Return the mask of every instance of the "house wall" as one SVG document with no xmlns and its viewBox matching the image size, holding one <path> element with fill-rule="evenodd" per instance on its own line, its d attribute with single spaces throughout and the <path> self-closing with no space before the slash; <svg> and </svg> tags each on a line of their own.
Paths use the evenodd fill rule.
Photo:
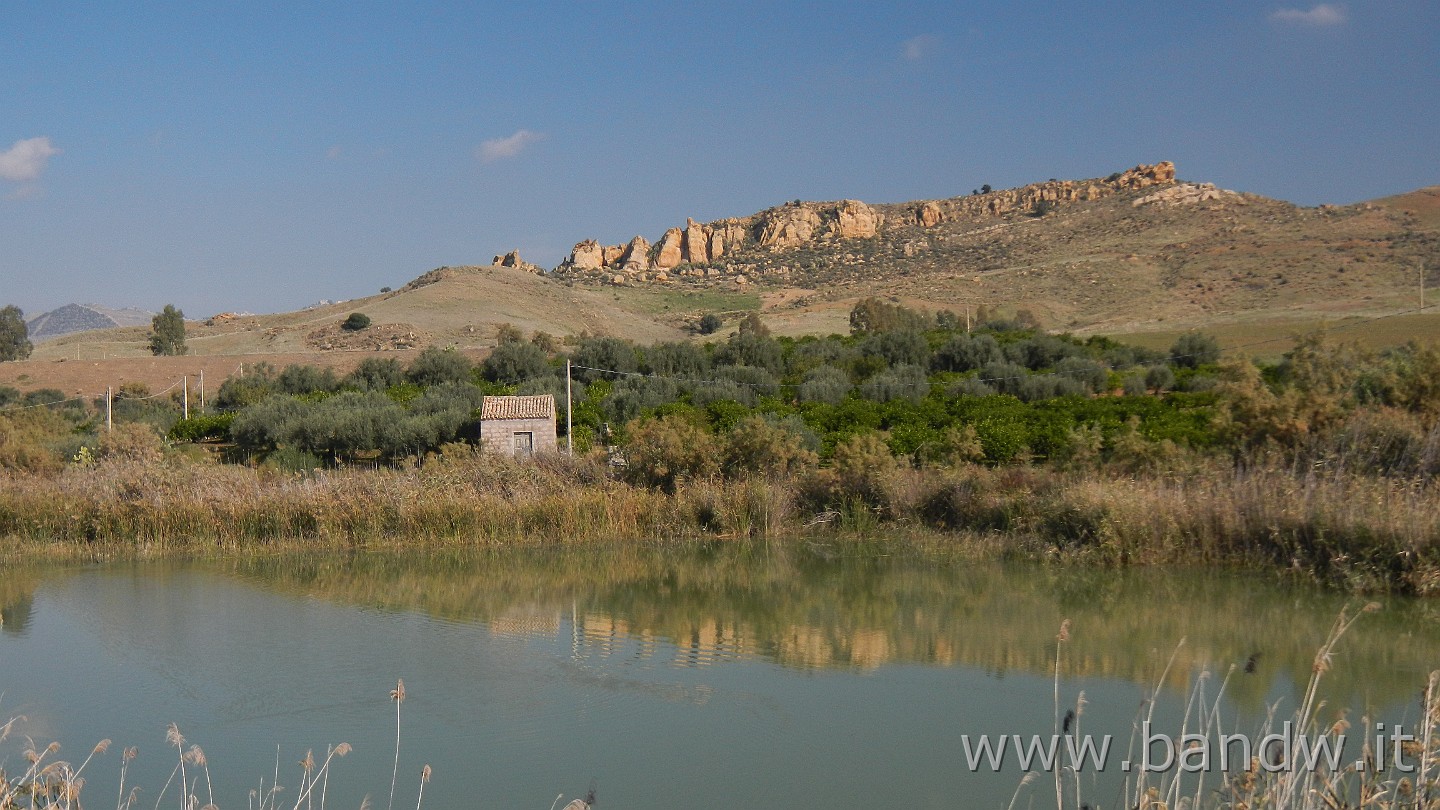
<svg viewBox="0 0 1440 810">
<path fill-rule="evenodd" d="M 554 453 L 558 450 L 555 423 L 553 419 L 514 419 L 498 420 L 481 420 L 480 427 L 480 445 L 482 450 L 510 455 L 514 454 L 514 445 L 513 434 L 517 432 L 531 432 L 534 436 L 534 453 Z"/>
</svg>

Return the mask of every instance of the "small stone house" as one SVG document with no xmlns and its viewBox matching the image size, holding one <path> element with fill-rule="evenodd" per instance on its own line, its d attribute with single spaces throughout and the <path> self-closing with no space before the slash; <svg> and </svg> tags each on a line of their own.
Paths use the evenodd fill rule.
<svg viewBox="0 0 1440 810">
<path fill-rule="evenodd" d="M 553 395 L 533 395 L 529 396 L 485 396 L 482 403 L 480 422 L 480 446 L 482 450 L 525 458 L 537 453 L 557 453 L 555 401 Z"/>
</svg>

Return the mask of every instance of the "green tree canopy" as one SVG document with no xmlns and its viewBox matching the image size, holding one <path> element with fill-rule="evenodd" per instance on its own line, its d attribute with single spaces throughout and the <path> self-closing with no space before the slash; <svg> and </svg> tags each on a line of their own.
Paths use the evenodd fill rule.
<svg viewBox="0 0 1440 810">
<path fill-rule="evenodd" d="M 150 349 L 155 356 L 171 356 L 184 355 L 189 351 L 185 343 L 185 325 L 183 312 L 168 303 L 161 312 L 152 319 L 152 331 L 150 337 Z"/>
<path fill-rule="evenodd" d="M 23 360 L 29 357 L 33 347 L 28 338 L 28 328 L 21 309 L 13 305 L 6 305 L 0 312 L 0 361 Z"/>
</svg>

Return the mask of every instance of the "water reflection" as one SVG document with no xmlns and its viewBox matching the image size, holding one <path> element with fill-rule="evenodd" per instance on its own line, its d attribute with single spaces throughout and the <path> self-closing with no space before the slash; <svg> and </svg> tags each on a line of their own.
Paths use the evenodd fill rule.
<svg viewBox="0 0 1440 810">
<path fill-rule="evenodd" d="M 1069 570 L 1030 566 L 947 564 L 900 554 L 817 555 L 800 548 L 711 544 L 692 547 L 571 548 L 307 557 L 250 558 L 214 564 L 266 587 L 389 611 L 417 611 L 454 622 L 483 623 L 495 637 L 568 639 L 576 659 L 628 656 L 674 667 L 703 668 L 728 660 L 766 660 L 787 668 L 868 671 L 891 664 L 966 665 L 1000 676 L 1010 672 L 1049 673 L 1054 665 L 1057 628 L 1067 617 L 1073 624 L 1063 666 L 1066 676 L 1119 678 L 1151 684 L 1173 652 L 1177 658 L 1166 685 L 1184 691 L 1198 667 L 1239 667 L 1259 652 L 1255 675 L 1236 674 L 1230 692 L 1240 705 L 1256 709 L 1276 687 L 1295 689 L 1308 679 L 1315 650 L 1341 608 L 1360 604 L 1343 596 L 1300 587 L 1279 587 L 1270 579 L 1219 572 Z M 1392 600 L 1385 611 L 1366 617 L 1344 644 L 1328 682 L 1331 695 L 1352 702 L 1408 701 L 1440 659 L 1440 618 L 1429 603 Z"/>
</svg>

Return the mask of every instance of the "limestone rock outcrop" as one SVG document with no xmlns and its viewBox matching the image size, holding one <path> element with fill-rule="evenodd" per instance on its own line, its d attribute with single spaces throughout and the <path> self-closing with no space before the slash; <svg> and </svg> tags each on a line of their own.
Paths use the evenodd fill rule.
<svg viewBox="0 0 1440 810">
<path fill-rule="evenodd" d="M 650 243 L 642 236 L 636 235 L 628 244 L 619 260 L 619 265 L 622 270 L 633 272 L 644 271 L 650 267 Z"/>
<path fill-rule="evenodd" d="M 654 267 L 664 269 L 670 269 L 678 266 L 683 260 L 683 254 L 682 243 L 684 238 L 680 228 L 670 228 L 664 234 L 658 244 Z"/>
<path fill-rule="evenodd" d="M 704 227 L 691 218 L 687 218 L 687 223 L 684 231 L 681 246 L 681 258 L 683 262 L 692 263 L 702 263 L 710 261 L 711 255 L 710 235 Z"/>
<path fill-rule="evenodd" d="M 492 266 L 515 267 L 521 267 L 524 263 L 521 259 L 517 250 L 513 250 L 502 256 L 496 255 L 492 261 Z"/>
<path fill-rule="evenodd" d="M 867 204 L 856 200 L 844 200 L 835 209 L 836 217 L 832 232 L 840 238 L 872 238 L 879 232 L 883 217 Z"/>
<path fill-rule="evenodd" d="M 915 212 L 915 216 L 916 224 L 924 228 L 934 227 L 944 221 L 944 215 L 942 210 L 939 205 L 932 201 L 927 201 L 918 207 Z"/>
<path fill-rule="evenodd" d="M 603 245 L 589 238 L 575 245 L 569 257 L 553 272 L 560 277 L 612 283 L 656 282 L 669 283 L 682 278 L 714 281 L 755 281 L 758 248 L 773 253 L 820 243 L 883 238 L 905 228 L 935 228 L 945 223 L 1031 214 L 1056 207 L 1150 189 L 1133 204 L 1175 205 L 1218 199 L 1244 200 L 1241 196 L 1205 185 L 1176 184 L 1174 163 L 1141 164 L 1103 178 L 1075 181 L 1050 180 L 1021 187 L 938 200 L 875 207 L 854 199 L 828 203 L 794 201 L 745 217 L 700 223 L 688 218 L 683 227 L 668 228 L 653 247 L 640 235 L 623 245 Z M 791 265 L 760 261 L 768 275 L 790 273 Z M 906 241 L 906 251 L 920 249 Z M 845 262 L 855 258 L 847 250 Z"/>
<path fill-rule="evenodd" d="M 568 260 L 569 265 L 579 270 L 598 270 L 606 265 L 605 256 L 605 250 L 594 239 L 587 239 L 575 245 Z"/>
<path fill-rule="evenodd" d="M 1209 201 L 1224 201 L 1245 204 L 1245 198 L 1239 193 L 1219 188 L 1211 183 L 1185 183 L 1175 185 L 1134 200 L 1131 206 L 1138 207 L 1149 205 L 1156 205 L 1160 207 L 1167 207 L 1193 204 Z"/>
<path fill-rule="evenodd" d="M 811 207 L 803 204 L 797 205 L 791 204 L 769 210 L 761 215 L 758 236 L 759 245 L 781 248 L 797 247 L 810 241 L 818 233 L 821 223 L 820 215 Z"/>
</svg>

